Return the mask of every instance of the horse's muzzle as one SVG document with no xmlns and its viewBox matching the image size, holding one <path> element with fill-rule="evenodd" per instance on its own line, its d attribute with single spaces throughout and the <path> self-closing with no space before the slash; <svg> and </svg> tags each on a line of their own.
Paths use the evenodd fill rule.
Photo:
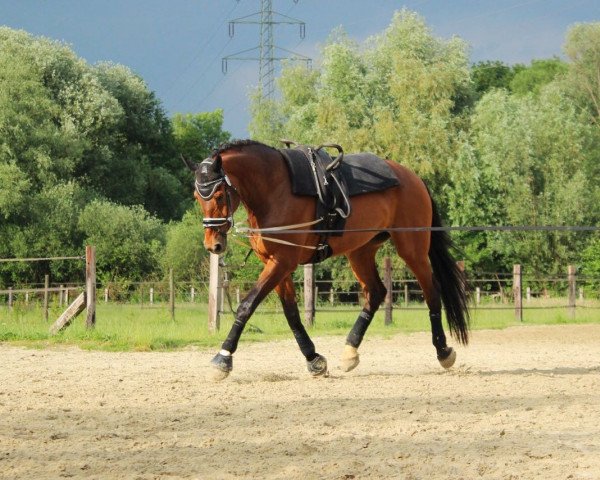
<svg viewBox="0 0 600 480">
<path fill-rule="evenodd" d="M 220 243 L 215 243 L 212 248 L 211 251 L 213 253 L 218 255 L 219 254 L 223 253 L 224 249 L 225 249 L 223 245 Z"/>
<path fill-rule="evenodd" d="M 210 252 L 214 254 L 220 255 L 224 253 L 227 247 L 227 237 L 223 235 L 215 235 L 211 241 L 206 241 L 205 239 L 204 245 L 206 249 Z"/>
</svg>

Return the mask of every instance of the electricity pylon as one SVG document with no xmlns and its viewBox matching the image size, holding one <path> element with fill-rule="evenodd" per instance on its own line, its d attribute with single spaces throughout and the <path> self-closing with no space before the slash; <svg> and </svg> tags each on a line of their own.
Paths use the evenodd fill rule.
<svg viewBox="0 0 600 480">
<path fill-rule="evenodd" d="M 229 21 L 229 36 L 233 39 L 236 24 L 258 24 L 260 29 L 260 42 L 258 46 L 237 52 L 222 58 L 222 72 L 227 74 L 228 60 L 259 61 L 259 99 L 272 99 L 274 95 L 274 83 L 275 63 L 284 60 L 301 61 L 306 63 L 309 68 L 311 64 L 311 58 L 275 45 L 273 34 L 274 25 L 286 24 L 299 25 L 299 34 L 301 39 L 305 38 L 306 27 L 303 21 L 273 11 L 272 0 L 261 0 L 261 11 Z"/>
</svg>

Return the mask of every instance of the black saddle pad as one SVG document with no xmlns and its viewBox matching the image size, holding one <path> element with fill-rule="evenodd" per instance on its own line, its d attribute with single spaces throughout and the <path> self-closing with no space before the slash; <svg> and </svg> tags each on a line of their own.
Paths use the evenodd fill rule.
<svg viewBox="0 0 600 480">
<path fill-rule="evenodd" d="M 348 188 L 349 197 L 383 190 L 399 185 L 399 181 L 386 161 L 371 153 L 346 154 L 339 168 Z M 309 162 L 303 152 L 295 149 L 280 149 L 288 167 L 292 184 L 292 193 L 297 195 L 312 196 L 318 196 Z"/>
</svg>

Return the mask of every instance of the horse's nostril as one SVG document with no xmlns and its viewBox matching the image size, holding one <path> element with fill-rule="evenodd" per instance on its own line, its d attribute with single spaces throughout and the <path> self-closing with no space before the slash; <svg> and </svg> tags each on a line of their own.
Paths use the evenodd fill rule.
<svg viewBox="0 0 600 480">
<path fill-rule="evenodd" d="M 223 248 L 221 244 L 220 243 L 216 243 L 213 247 L 213 253 L 218 254 L 222 252 Z"/>
</svg>

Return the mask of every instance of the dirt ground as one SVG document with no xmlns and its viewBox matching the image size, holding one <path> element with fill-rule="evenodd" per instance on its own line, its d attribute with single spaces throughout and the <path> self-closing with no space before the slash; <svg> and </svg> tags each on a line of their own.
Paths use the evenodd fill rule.
<svg viewBox="0 0 600 480">
<path fill-rule="evenodd" d="M 243 345 L 235 356 L 232 376 L 220 383 L 209 383 L 205 378 L 213 351 L 193 349 L 169 353 L 116 353 L 80 351 L 74 348 L 37 351 L 0 344 L 0 478 L 38 479 L 63 477 L 109 479 L 195 478 L 200 479 L 340 479 L 387 478 L 410 479 L 600 479 L 600 325 L 520 327 L 499 331 L 475 331 L 469 348 L 458 348 L 457 366 L 446 372 L 437 364 L 428 334 L 399 335 L 391 339 L 366 339 L 361 348 L 361 365 L 354 371 L 344 375 L 337 367 L 344 341 L 341 337 L 315 338 L 318 350 L 329 359 L 330 378 L 310 379 L 293 341 Z"/>
</svg>

